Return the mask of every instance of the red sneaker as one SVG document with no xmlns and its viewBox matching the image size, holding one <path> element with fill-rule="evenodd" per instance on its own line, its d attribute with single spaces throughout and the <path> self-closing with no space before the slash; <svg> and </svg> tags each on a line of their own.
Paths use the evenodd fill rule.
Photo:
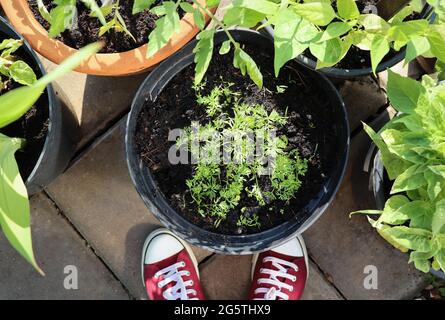
<svg viewBox="0 0 445 320">
<path fill-rule="evenodd" d="M 250 300 L 299 300 L 304 290 L 308 274 L 308 258 L 306 248 L 303 240 L 301 236 L 297 236 L 280 246 L 268 251 L 255 255 L 253 259 L 252 276 L 252 285 L 250 295 Z"/>
<path fill-rule="evenodd" d="M 198 264 L 189 246 L 171 232 L 166 229 L 159 229 L 151 233 L 144 244 L 142 260 L 142 272 L 143 282 L 150 300 L 204 300 L 204 295 L 200 285 Z"/>
</svg>

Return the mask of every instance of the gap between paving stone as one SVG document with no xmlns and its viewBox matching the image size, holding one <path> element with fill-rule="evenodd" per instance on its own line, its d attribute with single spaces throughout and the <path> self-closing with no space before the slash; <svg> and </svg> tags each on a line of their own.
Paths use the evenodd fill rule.
<svg viewBox="0 0 445 320">
<path fill-rule="evenodd" d="M 129 299 L 128 295 L 119 282 L 111 275 L 106 267 L 102 264 L 79 236 L 59 213 L 52 202 L 41 193 L 34 196 L 30 201 L 32 213 L 33 242 L 37 261 L 46 274 L 44 277 L 39 275 L 9 244 L 4 236 L 0 231 L 0 255 L 2 262 L 0 266 L 0 299 L 7 299 L 11 300 L 22 299 L 28 300 L 65 299 Z M 68 275 L 64 273 L 66 266 L 73 266 L 77 267 L 78 285 L 78 290 L 67 290 L 64 286 L 65 277 Z"/>
</svg>

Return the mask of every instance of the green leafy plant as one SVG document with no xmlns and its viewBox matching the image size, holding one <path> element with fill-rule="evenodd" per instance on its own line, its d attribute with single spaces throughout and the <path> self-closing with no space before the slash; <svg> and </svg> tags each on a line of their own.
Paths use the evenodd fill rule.
<svg viewBox="0 0 445 320">
<path fill-rule="evenodd" d="M 390 72 L 388 82 L 388 95 L 391 103 L 401 114 L 385 125 L 380 132 L 376 133 L 373 129 L 365 124 L 365 130 L 379 148 L 384 165 L 390 179 L 394 181 L 391 191 L 391 195 L 382 211 L 376 210 L 358 211 L 362 214 L 379 215 L 377 221 L 368 216 L 369 221 L 382 237 L 395 247 L 404 252 L 410 251 L 410 262 L 414 262 L 416 268 L 427 273 L 431 267 L 445 271 L 445 85 L 439 85 L 430 76 L 424 76 L 421 83 L 415 81 Z"/>
<path fill-rule="evenodd" d="M 37 0 L 38 9 L 42 17 L 50 24 L 49 35 L 51 37 L 55 37 L 66 30 L 71 29 L 76 22 L 77 16 L 77 8 L 76 6 L 77 0 L 54 0 L 55 8 L 49 11 L 43 2 L 43 0 Z M 95 0 L 80 0 L 91 12 L 91 16 L 98 18 L 103 26 L 99 32 L 104 33 L 112 29 L 128 32 L 118 11 L 119 1 L 117 1 L 117 8 L 114 1 L 107 0 L 102 2 L 102 6 L 100 8 Z M 105 16 L 112 13 L 114 10 L 114 18 L 109 22 L 107 22 Z"/>
<path fill-rule="evenodd" d="M 222 44 L 219 54 L 227 54 L 232 47 L 234 51 L 234 66 L 240 69 L 243 74 L 248 74 L 258 86 L 262 87 L 262 75 L 254 60 L 244 51 L 242 47 L 228 32 L 228 28 L 240 26 L 248 28 L 270 26 L 274 28 L 275 44 L 275 71 L 277 76 L 284 64 L 308 50 L 317 58 L 317 68 L 333 66 L 342 60 L 354 45 L 370 52 L 373 72 L 391 49 L 399 51 L 404 47 L 408 48 L 405 61 L 408 62 L 420 55 L 437 57 L 440 61 L 445 61 L 445 35 L 443 21 L 444 4 L 437 0 L 428 0 L 429 5 L 434 6 L 439 16 L 434 24 L 430 24 L 426 19 L 404 21 L 406 17 L 422 9 L 422 1 L 414 0 L 388 22 L 377 15 L 360 13 L 355 0 L 339 0 L 335 1 L 327 0 L 234 0 L 228 7 L 222 20 L 214 16 L 209 8 L 217 5 L 219 1 L 210 1 L 204 6 L 193 0 L 194 7 L 184 1 L 164 2 L 161 6 L 151 9 L 165 13 L 164 19 L 158 21 L 157 26 L 150 37 L 151 47 L 147 56 L 152 56 L 161 48 L 166 45 L 171 37 L 178 29 L 179 18 L 175 10 L 179 6 L 188 12 L 193 13 L 198 25 L 202 30 L 197 38 L 198 42 L 195 51 L 196 73 L 195 82 L 198 83 L 202 80 L 212 58 L 214 47 L 213 38 L 216 30 L 221 29 L 226 32 L 228 40 Z M 213 27 L 204 30 L 203 13 L 211 17 L 214 23 Z M 145 1 L 146 6 L 152 5 L 152 1 Z"/>
<path fill-rule="evenodd" d="M 25 62 L 16 57 L 14 54 L 22 45 L 24 41 L 13 39 L 4 39 L 0 44 L 0 94 L 11 82 L 15 82 L 19 84 L 26 85 L 33 85 L 36 81 L 36 76 L 34 72 L 30 66 Z"/>
<path fill-rule="evenodd" d="M 30 219 L 30 207 L 26 187 L 20 175 L 18 166 L 14 156 L 15 152 L 24 147 L 26 143 L 23 139 L 13 138 L 0 134 L 0 195 L 0 226 L 4 234 L 14 248 L 38 271 L 43 274 L 35 259 L 32 246 Z M 84 48 L 68 59 L 53 71 L 38 80 L 29 81 L 36 78 L 30 76 L 30 71 L 27 67 L 20 73 L 21 77 L 11 76 L 12 81 L 26 85 L 0 95 L 0 129 L 14 122 L 23 116 L 36 102 L 45 90 L 46 86 L 78 65 L 85 59 L 100 49 L 100 45 L 93 44 Z M 7 40 L 2 42 L 10 45 L 5 47 L 11 53 L 21 45 L 21 41 Z"/>
<path fill-rule="evenodd" d="M 120 6 L 119 7 L 120 1 L 118 0 L 114 2 L 109 0 L 110 4 L 105 4 L 105 0 L 101 9 L 103 16 L 113 15 L 112 19 L 108 21 L 105 25 L 101 27 L 99 32 L 99 36 L 103 36 L 104 34 L 108 32 L 112 29 L 118 32 L 124 32 L 131 38 L 136 42 L 136 40 L 132 34 L 128 29 L 124 20 L 119 10 Z M 94 13 L 93 16 L 97 16 Z"/>
<path fill-rule="evenodd" d="M 274 111 L 269 112 L 260 104 L 253 105 L 242 102 L 239 97 L 239 93 L 231 91 L 231 84 L 226 84 L 213 88 L 209 95 L 204 95 L 200 92 L 205 85 L 201 84 L 195 87 L 198 104 L 205 108 L 208 123 L 201 127 L 194 126 L 185 128 L 184 133 L 177 141 L 177 149 L 186 149 L 197 162 L 194 166 L 192 178 L 187 180 L 187 185 L 194 203 L 197 205 L 199 214 L 216 218 L 215 225 L 219 225 L 221 221 L 227 218 L 228 213 L 238 208 L 241 213 L 237 222 L 238 226 L 256 227 L 260 226 L 259 218 L 256 213 L 244 207 L 240 208 L 240 204 L 243 192 L 253 201 L 257 202 L 258 206 L 266 206 L 277 200 L 288 201 L 294 197 L 301 185 L 301 178 L 305 175 L 307 168 L 307 160 L 301 158 L 297 149 L 287 151 L 288 143 L 286 136 L 275 136 L 270 133 L 274 130 L 281 128 L 287 123 L 288 119 L 286 115 L 281 115 Z M 261 182 L 266 175 L 270 183 L 268 187 L 264 188 Z M 249 133 L 254 134 L 260 144 L 253 142 L 253 137 Z M 222 148 L 224 152 L 224 162 L 219 154 Z M 267 159 L 272 159 L 272 166 L 268 166 Z"/>
</svg>

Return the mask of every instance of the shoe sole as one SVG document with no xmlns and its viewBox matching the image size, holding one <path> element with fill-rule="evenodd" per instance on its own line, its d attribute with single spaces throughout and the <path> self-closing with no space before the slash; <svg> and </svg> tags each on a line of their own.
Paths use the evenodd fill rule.
<svg viewBox="0 0 445 320">
<path fill-rule="evenodd" d="M 300 243 L 301 247 L 302 247 L 305 260 L 307 276 L 306 277 L 306 282 L 309 276 L 309 267 L 307 250 L 303 237 L 300 235 L 295 236 Z M 251 278 L 251 280 L 253 280 L 254 274 L 256 268 L 256 264 L 259 256 L 259 254 L 255 254 L 252 259 Z"/>
<path fill-rule="evenodd" d="M 191 258 L 192 261 L 198 277 L 198 280 L 200 277 L 198 263 L 194 254 L 191 248 L 188 244 L 166 228 L 159 228 L 151 233 L 147 238 L 144 243 L 142 254 L 141 267 L 141 272 L 142 280 L 144 288 L 146 288 L 146 286 L 144 276 L 145 258 L 147 249 L 152 240 L 157 236 L 161 235 L 162 234 L 167 234 L 172 236 L 180 242 L 186 250 Z"/>
</svg>

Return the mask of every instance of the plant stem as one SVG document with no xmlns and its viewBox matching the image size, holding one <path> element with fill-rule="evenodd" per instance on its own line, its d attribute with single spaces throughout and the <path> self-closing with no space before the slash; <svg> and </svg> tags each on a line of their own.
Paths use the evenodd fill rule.
<svg viewBox="0 0 445 320">
<path fill-rule="evenodd" d="M 227 35 L 230 41 L 236 46 L 239 44 L 234 40 L 232 36 L 223 22 L 217 18 L 215 16 L 208 8 L 203 6 L 196 0 L 192 0 L 193 3 L 198 6 L 198 8 L 204 11 L 218 26 L 222 28 Z"/>
</svg>

